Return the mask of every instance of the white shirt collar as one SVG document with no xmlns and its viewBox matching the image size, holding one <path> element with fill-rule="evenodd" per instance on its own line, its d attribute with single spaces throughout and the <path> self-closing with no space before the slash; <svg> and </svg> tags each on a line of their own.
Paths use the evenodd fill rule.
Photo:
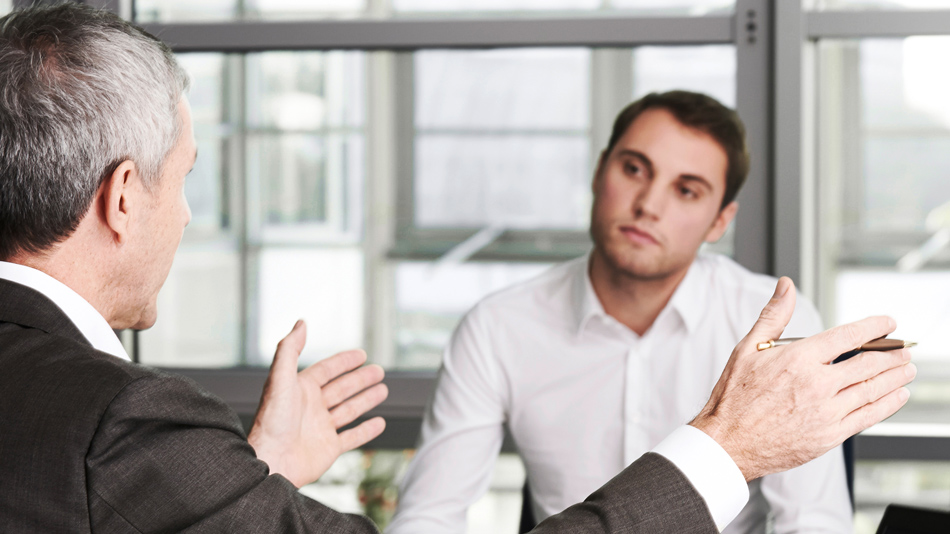
<svg viewBox="0 0 950 534">
<path fill-rule="evenodd" d="M 99 312 L 81 296 L 63 283 L 40 271 L 23 265 L 0 261 L 0 278 L 29 287 L 43 294 L 59 307 L 95 349 L 126 360 L 131 360 L 121 343 L 107 322 Z"/>
<path fill-rule="evenodd" d="M 684 278 L 677 287 L 667 306 L 678 314 L 682 320 L 688 332 L 692 332 L 702 317 L 704 308 L 706 304 L 707 288 L 703 283 L 700 263 L 694 260 Z M 603 316 L 607 315 L 593 287 L 590 277 L 590 262 L 592 251 L 581 261 L 575 260 L 575 278 L 573 288 L 573 302 L 577 324 L 577 334 L 582 333 L 591 318 L 595 316 Z"/>
</svg>

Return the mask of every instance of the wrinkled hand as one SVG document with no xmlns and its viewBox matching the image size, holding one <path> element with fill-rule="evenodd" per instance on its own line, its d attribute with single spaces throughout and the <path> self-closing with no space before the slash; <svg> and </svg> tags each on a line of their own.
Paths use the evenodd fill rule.
<svg viewBox="0 0 950 534">
<path fill-rule="evenodd" d="M 838 327 L 788 345 L 757 352 L 757 343 L 779 338 L 792 315 L 795 305 L 795 289 L 790 279 L 784 277 L 778 281 L 775 293 L 751 331 L 736 347 L 706 406 L 690 424 L 711 436 L 728 452 L 748 480 L 795 467 L 820 456 L 853 435 L 892 415 L 906 403 L 910 393 L 903 386 L 913 380 L 916 370 L 907 349 L 885 352 L 864 352 L 842 363 L 830 364 L 837 356 L 894 330 L 897 324 L 889 317 L 873 317 Z"/>
<path fill-rule="evenodd" d="M 318 479 L 342 453 L 361 446 L 382 433 L 386 423 L 378 416 L 342 432 L 337 431 L 379 404 L 388 396 L 388 388 L 381 383 L 384 373 L 382 368 L 376 365 L 360 367 L 366 360 L 366 354 L 360 350 L 346 351 L 316 363 L 298 373 L 298 359 L 306 340 L 306 324 L 299 320 L 291 332 L 279 343 L 248 440 L 259 458 L 268 464 L 271 472 L 281 474 L 299 488 Z"/>
</svg>

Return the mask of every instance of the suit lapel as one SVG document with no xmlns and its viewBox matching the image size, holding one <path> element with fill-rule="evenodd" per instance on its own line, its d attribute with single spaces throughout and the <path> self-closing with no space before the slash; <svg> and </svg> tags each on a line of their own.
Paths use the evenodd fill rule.
<svg viewBox="0 0 950 534">
<path fill-rule="evenodd" d="M 47 333 L 57 335 L 91 346 L 91 344 L 60 308 L 43 294 L 29 287 L 6 280 L 0 278 L 0 323 L 5 322 L 16 324 L 26 327 L 38 329 Z"/>
</svg>

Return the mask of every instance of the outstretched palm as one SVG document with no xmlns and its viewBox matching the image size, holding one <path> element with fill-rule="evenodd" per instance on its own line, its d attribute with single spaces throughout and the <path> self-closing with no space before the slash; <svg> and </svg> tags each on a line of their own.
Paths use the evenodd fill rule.
<svg viewBox="0 0 950 534">
<path fill-rule="evenodd" d="M 306 340 L 306 326 L 303 321 L 298 321 L 291 332 L 279 343 L 248 440 L 261 460 L 267 463 L 272 473 L 281 474 L 299 488 L 319 478 L 342 453 L 358 447 L 378 436 L 386 426 L 383 419 L 377 416 L 343 432 L 339 430 L 382 402 L 389 392 L 382 382 L 384 372 L 378 365 L 361 366 L 366 362 L 366 354 L 360 350 L 342 352 L 298 372 L 297 362 Z"/>
</svg>

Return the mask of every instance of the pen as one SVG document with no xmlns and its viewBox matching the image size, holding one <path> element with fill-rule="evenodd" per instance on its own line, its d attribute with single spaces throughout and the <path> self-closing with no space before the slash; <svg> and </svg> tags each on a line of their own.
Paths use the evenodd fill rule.
<svg viewBox="0 0 950 534">
<path fill-rule="evenodd" d="M 854 350 L 859 351 L 887 351 L 913 347 L 918 344 L 915 342 L 910 342 L 897 339 L 890 339 L 882 337 L 871 341 Z M 771 340 L 757 344 L 757 350 L 761 351 L 774 347 L 786 345 L 804 338 L 784 338 L 776 340 Z"/>
</svg>

